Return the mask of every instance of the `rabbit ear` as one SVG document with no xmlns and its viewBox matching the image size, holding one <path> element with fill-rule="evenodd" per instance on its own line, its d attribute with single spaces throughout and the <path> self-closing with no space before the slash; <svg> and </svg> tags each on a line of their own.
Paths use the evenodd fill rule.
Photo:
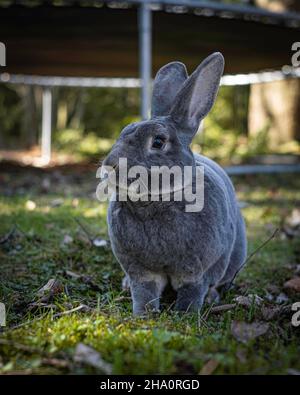
<svg viewBox="0 0 300 395">
<path fill-rule="evenodd" d="M 178 92 L 188 77 L 185 65 L 180 62 L 172 62 L 162 67 L 157 73 L 154 82 L 152 98 L 152 117 L 168 115 L 169 114 L 175 98 Z"/>
<path fill-rule="evenodd" d="M 221 53 L 217 52 L 206 58 L 186 81 L 177 95 L 170 113 L 171 117 L 180 127 L 180 135 L 182 132 L 182 140 L 189 144 L 197 131 L 201 120 L 208 114 L 214 103 L 218 90 L 220 81 L 224 68 L 224 59 Z"/>
</svg>

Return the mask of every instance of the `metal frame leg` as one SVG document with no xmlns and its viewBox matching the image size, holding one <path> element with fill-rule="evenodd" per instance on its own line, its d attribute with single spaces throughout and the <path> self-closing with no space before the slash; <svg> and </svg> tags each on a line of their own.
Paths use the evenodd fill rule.
<svg viewBox="0 0 300 395">
<path fill-rule="evenodd" d="M 42 128 L 41 147 L 41 151 L 43 162 L 46 164 L 50 162 L 51 156 L 51 143 L 52 121 L 52 91 L 48 88 L 44 88 L 42 98 Z"/>
<path fill-rule="evenodd" d="M 143 120 L 148 119 L 150 114 L 150 104 L 151 84 L 152 54 L 152 12 L 150 8 L 150 4 L 145 0 L 139 7 L 138 11 L 139 37 L 139 52 L 140 68 L 141 90 L 141 116 Z"/>
</svg>

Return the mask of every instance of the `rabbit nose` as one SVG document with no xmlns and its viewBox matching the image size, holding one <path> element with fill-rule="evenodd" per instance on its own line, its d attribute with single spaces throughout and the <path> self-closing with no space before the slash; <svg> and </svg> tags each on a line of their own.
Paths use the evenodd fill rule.
<svg viewBox="0 0 300 395">
<path fill-rule="evenodd" d="M 110 155 L 106 157 L 102 163 L 101 168 L 100 178 L 104 178 L 108 175 L 107 174 L 114 170 L 117 170 L 118 166 L 118 161 L 116 157 L 112 155 Z"/>
<path fill-rule="evenodd" d="M 111 168 L 116 169 L 118 166 L 118 159 L 117 155 L 116 155 L 111 154 L 107 156 L 102 163 L 102 166 L 107 167 L 113 167 Z"/>
</svg>

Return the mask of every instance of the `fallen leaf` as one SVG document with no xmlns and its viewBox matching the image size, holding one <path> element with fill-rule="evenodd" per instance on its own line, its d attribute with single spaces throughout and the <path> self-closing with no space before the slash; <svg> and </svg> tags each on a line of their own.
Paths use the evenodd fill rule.
<svg viewBox="0 0 300 395">
<path fill-rule="evenodd" d="M 74 357 L 74 361 L 78 363 L 86 364 L 98 369 L 102 372 L 108 375 L 112 373 L 112 369 L 111 365 L 104 361 L 101 356 L 100 353 L 91 347 L 87 346 L 83 343 L 79 343 L 76 347 Z"/>
<path fill-rule="evenodd" d="M 219 362 L 217 360 L 211 359 L 203 366 L 199 373 L 199 375 L 210 375 L 215 371 L 219 364 Z"/>
<path fill-rule="evenodd" d="M 95 238 L 93 241 L 93 245 L 96 247 L 106 247 L 108 244 L 109 243 L 105 240 L 99 237 Z"/>
<path fill-rule="evenodd" d="M 39 296 L 40 302 L 46 302 L 55 295 L 56 295 L 63 292 L 64 288 L 62 284 L 59 280 L 55 279 L 50 279 L 43 287 L 38 290 L 37 294 L 38 298 Z"/>
<path fill-rule="evenodd" d="M 62 243 L 66 245 L 73 243 L 73 239 L 70 235 L 66 234 L 63 239 Z"/>
<path fill-rule="evenodd" d="M 250 307 L 253 305 L 259 306 L 263 303 L 263 299 L 257 295 L 255 294 L 250 294 L 247 296 L 238 296 L 233 300 L 238 304 L 242 306 L 249 307 Z"/>
<path fill-rule="evenodd" d="M 299 293 L 300 293 L 300 276 L 299 278 L 298 276 L 291 279 L 286 282 L 285 281 L 284 288 L 285 288 L 291 291 L 293 291 Z"/>
<path fill-rule="evenodd" d="M 255 322 L 249 324 L 244 322 L 241 322 L 233 321 L 231 327 L 231 331 L 233 336 L 239 341 L 243 343 L 246 343 L 258 337 L 263 335 L 267 332 L 269 328 L 269 324 L 267 323 Z"/>
<path fill-rule="evenodd" d="M 287 295 L 283 293 L 280 293 L 276 298 L 276 303 L 279 304 L 285 303 L 288 302 L 289 299 Z"/>
<path fill-rule="evenodd" d="M 263 307 L 261 311 L 262 316 L 264 320 L 269 321 L 271 321 L 280 315 L 281 309 L 281 307 Z"/>
</svg>

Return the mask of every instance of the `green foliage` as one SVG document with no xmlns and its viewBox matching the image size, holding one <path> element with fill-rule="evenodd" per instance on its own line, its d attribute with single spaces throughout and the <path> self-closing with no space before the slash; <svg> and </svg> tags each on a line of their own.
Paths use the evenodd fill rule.
<svg viewBox="0 0 300 395">
<path fill-rule="evenodd" d="M 83 130 L 77 129 L 67 129 L 65 130 L 57 131 L 55 134 L 54 146 L 56 150 L 65 152 L 71 154 L 74 158 L 79 160 L 86 158 L 98 158 L 105 156 L 109 151 L 114 143 L 113 139 L 98 137 L 95 132 L 90 132 L 84 133 Z"/>
<path fill-rule="evenodd" d="M 10 86 L 0 84 L 0 123 L 1 127 L 0 132 L 0 146 L 4 145 L 4 141 L 6 142 L 6 147 L 14 147 L 14 144 L 20 136 L 22 123 L 22 104 L 19 96 L 16 90 Z M 8 140 L 9 144 L 7 144 Z"/>
<path fill-rule="evenodd" d="M 105 155 L 125 125 L 139 120 L 139 89 L 91 88 L 86 89 L 61 87 L 53 89 L 53 148 L 74 155 L 75 159 L 100 157 Z M 264 125 L 261 131 L 254 136 L 248 136 L 248 116 L 249 86 L 240 86 L 234 87 L 224 86 L 220 88 L 217 100 L 210 114 L 205 118 L 203 131 L 197 134 L 193 142 L 193 149 L 206 155 L 224 164 L 242 162 L 252 156 L 271 153 L 299 153 L 300 142 L 293 142 L 279 147 L 272 151 L 268 148 L 268 133 L 269 125 Z M 23 106 L 29 93 L 25 90 L 2 84 L 0 88 L 0 121 L 1 127 L 0 144 L 4 147 L 16 147 L 16 143 L 24 146 L 36 139 L 37 133 L 33 133 L 40 121 L 41 111 L 41 88 L 35 87 L 31 97 L 31 103 L 35 105 L 35 114 L 26 117 Z"/>
<path fill-rule="evenodd" d="M 116 138 L 124 126 L 138 118 L 139 110 L 139 91 L 136 89 L 130 89 L 126 88 L 118 89 L 108 88 L 96 89 L 87 89 L 84 99 L 85 110 L 82 119 L 82 123 L 85 132 L 89 131 L 93 131 L 99 136 L 109 138 Z"/>
<path fill-rule="evenodd" d="M 207 155 L 221 162 L 239 161 L 241 158 L 240 148 L 243 152 L 243 148 L 248 145 L 247 130 L 248 107 L 249 93 L 249 87 L 242 86 L 240 87 L 234 87 L 222 86 L 219 91 L 218 98 L 212 110 L 204 121 L 204 126 L 202 132 L 197 134 L 194 143 L 194 149 Z"/>
</svg>

